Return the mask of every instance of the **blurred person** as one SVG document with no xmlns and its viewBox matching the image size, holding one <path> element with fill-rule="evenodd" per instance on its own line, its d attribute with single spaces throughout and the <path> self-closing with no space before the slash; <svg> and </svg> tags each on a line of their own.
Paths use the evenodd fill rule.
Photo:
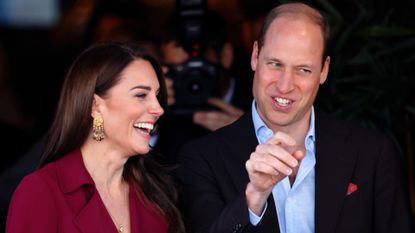
<svg viewBox="0 0 415 233">
<path fill-rule="evenodd" d="M 10 83 L 9 76 L 9 72 L 8 55 L 2 44 L 0 42 L 0 107 L 0 121 L 14 126 L 22 129 L 31 127 L 31 120 L 27 118 L 23 112 L 15 92 L 13 88 Z"/>
<path fill-rule="evenodd" d="M 10 81 L 8 54 L 2 43 L 0 41 L 0 130 L 5 136 L 1 144 L 4 153 L 8 155 L 0 158 L 0 173 L 7 167 L 18 159 L 21 153 L 30 146 L 31 133 L 33 126 L 32 120 L 24 114 L 23 110 L 17 95 Z M 19 146 L 16 148 L 16 142 L 19 142 Z"/>
<path fill-rule="evenodd" d="M 102 1 L 98 3 L 90 18 L 85 35 L 84 42 L 84 46 L 86 47 L 93 43 L 106 42 L 129 42 L 140 43 L 141 47 L 142 47 L 155 58 L 160 62 L 160 52 L 158 46 L 158 39 L 151 33 L 150 29 L 146 24 L 147 18 L 145 5 L 141 2 L 125 0 L 118 1 Z"/>
<path fill-rule="evenodd" d="M 329 29 L 327 21 L 319 11 L 303 3 L 286 3 L 273 8 L 266 17 L 258 39 L 254 42 L 251 58 L 251 67 L 254 71 L 253 90 L 254 100 L 250 111 L 235 122 L 204 137 L 185 144 L 179 152 L 178 176 L 183 185 L 183 196 L 184 216 L 193 232 L 255 232 L 310 233 L 335 232 L 339 233 L 360 232 L 368 233 L 413 232 L 413 219 L 411 215 L 402 170 L 402 164 L 396 147 L 390 139 L 382 134 L 335 119 L 314 108 L 313 104 L 320 86 L 326 81 L 329 70 L 330 58 L 327 52 Z"/>
<path fill-rule="evenodd" d="M 32 142 L 32 138 L 33 124 L 32 119 L 25 115 L 15 90 L 11 84 L 10 80 L 8 54 L 2 42 L 0 42 L 0 131 L 3 136 L 0 144 L 3 156 L 0 157 L 0 174 L 19 159 L 22 153 L 29 148 Z M 0 177 L 0 229 L 4 229 L 8 202 L 4 202 L 3 200 L 6 195 L 6 191 L 1 184 L 2 182 Z"/>
<path fill-rule="evenodd" d="M 207 134 L 208 133 L 233 122 L 241 116 L 248 107 L 252 99 L 250 88 L 250 81 L 246 75 L 235 76 L 233 70 L 239 69 L 238 64 L 234 64 L 234 49 L 232 44 L 227 38 L 227 33 L 226 22 L 220 14 L 215 11 L 208 9 L 201 18 L 203 25 L 201 30 L 202 50 L 200 55 L 205 62 L 216 65 L 219 69 L 223 69 L 225 75 L 217 77 L 217 84 L 214 88 L 215 95 L 213 95 L 207 99 L 207 103 L 203 107 L 209 106 L 213 107 L 213 110 L 208 110 L 198 109 L 194 112 L 190 114 L 175 114 L 168 111 L 160 126 L 160 134 L 155 145 L 155 150 L 160 152 L 166 156 L 170 156 L 169 162 L 176 162 L 175 154 L 180 146 L 184 143 L 190 140 Z M 173 65 L 185 64 L 191 57 L 187 48 L 182 33 L 180 17 L 178 12 L 174 12 L 167 21 L 162 31 L 160 50 L 162 63 L 165 64 L 165 72 L 167 73 L 166 82 L 168 93 L 168 102 L 169 106 L 174 108 L 176 103 L 175 95 L 176 95 L 175 83 L 169 68 Z"/>
<path fill-rule="evenodd" d="M 92 46 L 84 51 L 73 63 L 66 75 L 54 121 L 48 133 L 45 150 L 39 169 L 24 178 L 14 193 L 8 212 L 6 232 L 172 232 L 184 232 L 180 216 L 175 204 L 177 193 L 168 171 L 157 163 L 150 152 L 149 141 L 154 126 L 164 111 L 163 107 L 166 103 L 166 91 L 162 72 L 156 60 L 135 44 L 105 43 Z"/>
<path fill-rule="evenodd" d="M 90 17 L 83 40 L 85 46 L 98 42 L 130 42 L 135 40 L 143 34 L 148 35 L 149 30 L 145 23 L 146 19 L 145 12 L 145 8 L 142 3 L 134 1 L 122 0 L 118 1 L 102 1 L 98 2 Z"/>
</svg>

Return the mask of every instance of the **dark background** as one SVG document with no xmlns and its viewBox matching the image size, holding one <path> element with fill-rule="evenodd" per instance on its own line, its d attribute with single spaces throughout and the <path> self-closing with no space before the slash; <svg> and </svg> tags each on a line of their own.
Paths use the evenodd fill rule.
<svg viewBox="0 0 415 233">
<path fill-rule="evenodd" d="M 400 148 L 411 199 L 411 208 L 415 210 L 414 152 L 415 138 L 414 118 L 415 114 L 414 90 L 415 84 L 415 0 L 376 1 L 372 0 L 345 0 L 331 1 L 317 0 L 308 2 L 325 11 L 332 27 L 333 39 L 330 47 L 332 60 L 328 80 L 319 93 L 316 105 L 328 112 L 341 118 L 356 122 L 366 127 L 377 129 L 389 134 Z M 97 8 L 106 0 L 44 0 L 45 4 L 55 3 L 56 18 L 42 24 L 33 19 L 28 22 L 17 24 L 7 19 L 0 22 L 0 133 L 1 137 L 0 172 L 15 163 L 45 132 L 49 126 L 55 110 L 64 73 L 77 54 L 91 42 L 90 26 Z M 256 37 L 262 18 L 271 7 L 282 1 L 252 0 L 208 0 L 208 7 L 221 13 L 227 21 L 229 38 L 234 43 L 239 59 L 248 61 L 252 44 Z M 175 8 L 175 0 L 112 0 L 120 6 L 118 10 L 125 11 L 140 21 L 136 29 L 150 35 L 156 42 L 162 25 L 168 16 Z M 0 15 L 8 12 L 4 2 L 13 2 L 13 0 L 2 0 L 0 7 Z M 26 7 L 25 11 L 35 10 L 31 4 L 23 5 L 19 9 Z"/>
</svg>

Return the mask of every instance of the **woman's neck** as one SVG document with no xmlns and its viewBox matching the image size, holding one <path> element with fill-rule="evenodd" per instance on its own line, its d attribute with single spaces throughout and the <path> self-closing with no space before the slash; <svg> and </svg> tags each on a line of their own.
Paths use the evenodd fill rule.
<svg viewBox="0 0 415 233">
<path fill-rule="evenodd" d="M 88 172 L 91 176 L 95 183 L 97 185 L 110 191 L 112 189 L 117 189 L 124 184 L 122 176 L 124 168 L 124 166 L 128 158 L 128 157 L 122 155 L 115 150 L 109 148 L 103 141 L 99 142 L 90 139 L 81 147 L 81 151 L 84 163 L 86 168 Z"/>
</svg>

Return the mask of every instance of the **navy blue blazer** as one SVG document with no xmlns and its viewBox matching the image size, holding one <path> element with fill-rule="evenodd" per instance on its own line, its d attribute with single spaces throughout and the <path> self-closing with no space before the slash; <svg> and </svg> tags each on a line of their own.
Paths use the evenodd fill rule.
<svg viewBox="0 0 415 233">
<path fill-rule="evenodd" d="M 402 173 L 402 163 L 394 145 L 387 137 L 382 134 L 358 127 L 336 120 L 317 111 L 315 127 L 316 132 L 315 233 L 385 233 L 394 232 L 407 233 L 412 232 L 412 221 L 407 194 Z M 249 179 L 245 167 L 246 162 L 258 143 L 255 134 L 251 114 L 249 112 L 232 124 L 201 138 L 185 144 L 179 153 L 180 165 L 177 172 L 183 186 L 183 207 L 189 227 L 195 232 L 229 233 L 234 232 L 279 232 L 278 221 L 272 195 L 268 198 L 268 207 L 261 222 L 255 227 L 250 224 L 245 198 L 245 189 Z M 350 183 L 356 184 L 357 190 L 347 196 Z"/>
</svg>

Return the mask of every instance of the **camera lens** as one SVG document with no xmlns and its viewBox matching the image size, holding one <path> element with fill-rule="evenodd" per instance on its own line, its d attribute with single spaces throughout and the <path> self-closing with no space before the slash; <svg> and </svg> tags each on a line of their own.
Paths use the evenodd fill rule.
<svg viewBox="0 0 415 233">
<path fill-rule="evenodd" d="M 180 82 L 183 88 L 179 91 L 181 91 L 180 95 L 188 106 L 197 106 L 205 103 L 206 99 L 211 95 L 212 85 L 211 77 L 205 72 L 201 69 L 195 68 L 191 68 L 186 71 L 181 78 Z"/>
<path fill-rule="evenodd" d="M 192 94 L 197 95 L 201 90 L 202 86 L 199 84 L 201 83 L 195 82 L 194 83 L 190 83 L 190 87 L 188 87 L 188 88 Z"/>
</svg>

